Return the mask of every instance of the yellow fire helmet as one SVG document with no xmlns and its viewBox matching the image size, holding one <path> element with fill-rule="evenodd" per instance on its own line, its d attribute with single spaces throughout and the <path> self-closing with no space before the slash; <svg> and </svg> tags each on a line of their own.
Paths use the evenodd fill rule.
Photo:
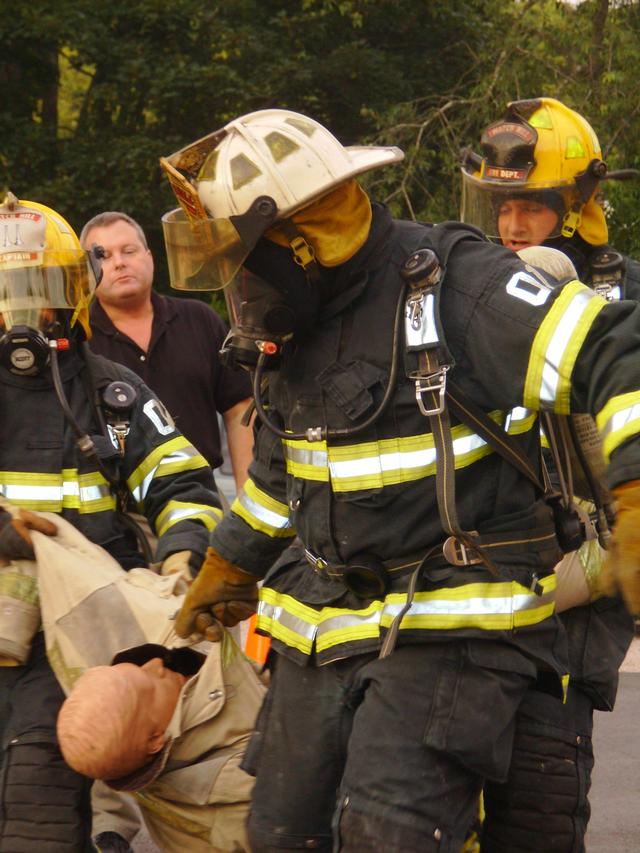
<svg viewBox="0 0 640 853">
<path fill-rule="evenodd" d="M 36 202 L 18 200 L 12 193 L 8 193 L 0 207 L 0 309 L 1 323 L 5 331 L 16 325 L 23 325 L 42 330 L 51 319 L 53 310 L 72 311 L 70 323 L 72 329 L 77 321 L 83 328 L 86 337 L 90 338 L 89 306 L 96 287 L 95 269 L 68 222 L 52 209 Z"/>
<path fill-rule="evenodd" d="M 305 115 L 282 109 L 267 109 L 248 114 L 232 121 L 217 131 L 160 160 L 181 207 L 166 214 L 162 219 L 172 288 L 218 290 L 228 285 L 262 235 L 275 223 L 291 218 L 294 214 L 365 171 L 400 161 L 404 155 L 397 147 L 344 146 L 321 124 Z"/>
<path fill-rule="evenodd" d="M 603 210 L 596 197 L 599 182 L 608 174 L 596 134 L 588 122 L 579 114 L 556 99 L 542 97 L 509 103 L 504 117 L 488 126 L 481 135 L 481 155 L 465 148 L 461 153 L 463 186 L 461 220 L 480 227 L 490 238 L 498 238 L 497 217 L 502 202 L 515 198 L 532 198 L 556 211 L 558 215 L 558 229 L 548 237 L 562 236 L 570 239 L 576 231 L 588 244 L 599 245 L 607 243 L 608 231 Z"/>
</svg>

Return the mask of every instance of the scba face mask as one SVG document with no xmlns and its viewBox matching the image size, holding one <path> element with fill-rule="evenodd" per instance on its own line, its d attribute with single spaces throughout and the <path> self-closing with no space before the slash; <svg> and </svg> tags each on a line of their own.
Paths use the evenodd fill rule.
<svg viewBox="0 0 640 853">
<path fill-rule="evenodd" d="M 32 375 L 40 372 L 48 362 L 50 341 L 69 336 L 76 328 L 86 336 L 90 335 L 88 311 L 99 274 L 99 262 L 83 251 L 77 237 L 69 224 L 52 209 L 34 202 L 21 202 L 9 192 L 0 208 L 0 362 L 12 372 L 21 375 Z"/>
<path fill-rule="evenodd" d="M 227 365 L 254 369 L 261 354 L 267 356 L 266 369 L 274 369 L 279 365 L 282 348 L 289 342 L 300 341 L 312 333 L 317 318 L 319 303 L 318 283 L 311 280 L 306 272 L 292 261 L 290 251 L 263 238 L 249 257 L 244 267 L 225 291 L 231 329 L 221 355 Z"/>
</svg>

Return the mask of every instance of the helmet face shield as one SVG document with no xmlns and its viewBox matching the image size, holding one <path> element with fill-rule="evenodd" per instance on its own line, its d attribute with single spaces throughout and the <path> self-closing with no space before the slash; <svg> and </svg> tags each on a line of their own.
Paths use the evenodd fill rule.
<svg viewBox="0 0 640 853">
<path fill-rule="evenodd" d="M 463 181 L 462 194 L 461 221 L 479 227 L 490 239 L 499 241 L 504 238 L 505 219 L 517 202 L 520 209 L 524 212 L 528 206 L 541 205 L 556 213 L 555 223 L 544 239 L 549 239 L 560 235 L 565 215 L 572 209 L 578 197 L 578 193 L 575 184 L 562 186 L 529 183 L 501 183 L 484 180 L 463 170 L 462 175 Z"/>
<path fill-rule="evenodd" d="M 164 214 L 162 220 L 169 270 L 171 287 L 180 290 L 219 290 L 228 286 L 253 248 L 250 243 L 243 240 L 230 219 L 213 219 L 209 218 L 189 219 L 181 207 Z"/>
<path fill-rule="evenodd" d="M 15 253 L 0 255 L 0 312 L 3 329 L 7 331 L 17 325 L 43 330 L 52 322 L 55 310 L 73 311 L 72 325 L 79 313 L 88 308 L 96 286 L 94 272 L 86 253 L 80 249 L 61 252 L 40 252 L 40 265 L 15 266 Z"/>
</svg>

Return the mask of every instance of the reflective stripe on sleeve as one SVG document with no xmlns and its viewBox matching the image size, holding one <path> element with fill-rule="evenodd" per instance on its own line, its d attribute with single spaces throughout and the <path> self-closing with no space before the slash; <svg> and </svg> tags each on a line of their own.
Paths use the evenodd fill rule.
<svg viewBox="0 0 640 853">
<path fill-rule="evenodd" d="M 296 532 L 289 519 L 289 509 L 287 505 L 276 500 L 265 492 L 257 487 L 250 477 L 245 483 L 241 491 L 232 504 L 231 510 L 245 521 L 250 527 L 271 537 L 294 537 Z"/>
<path fill-rule="evenodd" d="M 508 631 L 539 623 L 553 614 L 555 603 L 556 576 L 551 574 L 540 581 L 544 593 L 539 596 L 517 582 L 475 583 L 456 587 L 417 593 L 400 626 L 400 630 L 454 630 L 477 629 L 491 631 Z M 406 593 L 394 593 L 357 611 L 326 607 L 318 611 L 270 588 L 264 586 L 260 591 L 258 626 L 273 637 L 305 654 L 311 654 L 314 644 L 319 653 L 344 644 L 379 638 L 381 627 L 387 628 L 406 603 Z"/>
<path fill-rule="evenodd" d="M 585 285 L 577 281 L 572 281 L 564 287 L 537 331 L 531 349 L 524 390 L 524 405 L 535 410 L 550 408 L 560 414 L 568 414 L 570 410 L 571 377 L 578 354 L 586 336 L 599 312 L 606 306 L 607 302 Z"/>
<path fill-rule="evenodd" d="M 157 536 L 161 536 L 176 523 L 186 520 L 201 522 L 208 531 L 212 531 L 223 517 L 222 509 L 200 504 L 170 500 L 158 516 L 155 524 Z"/>
<path fill-rule="evenodd" d="M 79 475 L 77 469 L 64 469 L 60 474 L 9 471 L 0 473 L 0 492 L 9 500 L 19 506 L 35 511 L 61 512 L 65 509 L 72 509 L 84 514 L 115 509 L 116 503 L 108 483 L 98 471 Z"/>
<path fill-rule="evenodd" d="M 126 483 L 140 508 L 143 504 L 152 481 L 157 477 L 169 476 L 189 470 L 193 470 L 209 466 L 206 461 L 190 443 L 184 436 L 178 436 L 155 448 L 132 473 Z"/>
<path fill-rule="evenodd" d="M 603 440 L 603 455 L 608 463 L 611 454 L 619 445 L 632 436 L 640 432 L 640 392 L 631 392 L 611 398 L 603 408 L 596 416 L 596 424 Z"/>
</svg>

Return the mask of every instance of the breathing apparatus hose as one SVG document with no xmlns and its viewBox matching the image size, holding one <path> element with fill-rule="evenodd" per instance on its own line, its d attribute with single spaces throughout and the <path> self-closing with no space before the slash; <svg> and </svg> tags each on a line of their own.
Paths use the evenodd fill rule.
<svg viewBox="0 0 640 853">
<path fill-rule="evenodd" d="M 310 442 L 328 439 L 347 438 L 360 433 L 375 423 L 381 416 L 387 407 L 394 392 L 400 357 L 399 339 L 402 326 L 402 318 L 406 297 L 406 286 L 401 290 L 395 309 L 391 359 L 389 377 L 383 397 L 377 409 L 364 421 L 351 427 L 340 429 L 331 429 L 327 426 L 319 427 L 310 427 L 304 432 L 295 433 L 282 430 L 270 420 L 262 401 L 262 382 L 265 365 L 269 356 L 261 351 L 253 376 L 253 386 L 254 402 L 257 415 L 266 428 L 278 437 L 288 440 L 305 440 Z"/>
<path fill-rule="evenodd" d="M 150 565 L 154 560 L 154 556 L 143 530 L 131 516 L 126 513 L 122 507 L 124 503 L 122 496 L 120 482 L 107 468 L 99 457 L 93 439 L 81 429 L 70 407 L 65 394 L 60 372 L 58 360 L 58 340 L 49 340 L 51 370 L 55 392 L 65 417 L 75 434 L 77 444 L 82 454 L 92 461 L 100 473 L 115 491 L 118 505 L 118 515 L 124 526 L 128 528 L 134 535 L 139 544 L 145 561 Z"/>
</svg>

